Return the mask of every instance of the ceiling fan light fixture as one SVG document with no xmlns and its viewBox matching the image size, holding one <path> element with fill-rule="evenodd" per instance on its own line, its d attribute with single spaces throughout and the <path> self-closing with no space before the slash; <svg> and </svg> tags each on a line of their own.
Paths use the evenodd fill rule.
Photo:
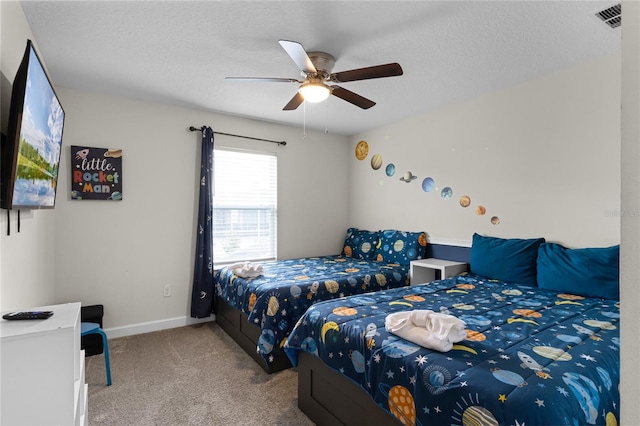
<svg viewBox="0 0 640 426">
<path fill-rule="evenodd" d="M 330 88 L 322 83 L 308 82 L 301 85 L 298 91 L 303 97 L 307 102 L 316 103 L 321 102 L 327 99 L 331 93 Z"/>
</svg>

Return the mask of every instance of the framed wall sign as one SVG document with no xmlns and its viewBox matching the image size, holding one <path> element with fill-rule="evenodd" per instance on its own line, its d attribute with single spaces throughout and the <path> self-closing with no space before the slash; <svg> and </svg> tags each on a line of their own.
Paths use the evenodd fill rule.
<svg viewBox="0 0 640 426">
<path fill-rule="evenodd" d="M 118 149 L 87 147 L 80 146 L 71 146 L 71 200 L 85 200 L 89 199 L 118 201 L 122 200 L 122 150 Z"/>
</svg>

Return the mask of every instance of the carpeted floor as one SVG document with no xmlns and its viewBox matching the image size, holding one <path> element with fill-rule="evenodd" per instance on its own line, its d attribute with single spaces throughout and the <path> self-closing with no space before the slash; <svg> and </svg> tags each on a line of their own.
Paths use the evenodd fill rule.
<svg viewBox="0 0 640 426">
<path fill-rule="evenodd" d="M 107 388 L 103 355 L 98 355 L 86 358 L 86 382 L 89 386 L 89 425 L 154 425 L 314 425 L 297 407 L 297 372 L 291 369 L 268 375 L 213 322 L 199 325 L 184 327 L 109 340 L 112 386 Z"/>
</svg>

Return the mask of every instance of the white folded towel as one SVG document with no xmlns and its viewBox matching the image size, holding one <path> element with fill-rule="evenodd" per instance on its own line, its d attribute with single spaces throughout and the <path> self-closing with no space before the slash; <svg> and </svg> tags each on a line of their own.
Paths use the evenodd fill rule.
<svg viewBox="0 0 640 426">
<path fill-rule="evenodd" d="M 454 316 L 428 310 L 413 310 L 389 314 L 385 319 L 385 327 L 387 331 L 421 346 L 443 352 L 451 350 L 453 343 L 460 342 L 466 338 L 466 333 L 464 327 L 466 323 Z"/>
<path fill-rule="evenodd" d="M 235 263 L 229 266 L 229 269 L 236 275 L 245 278 L 253 278 L 257 277 L 261 275 L 263 271 L 263 267 L 260 265 L 255 265 L 247 261 Z"/>
</svg>

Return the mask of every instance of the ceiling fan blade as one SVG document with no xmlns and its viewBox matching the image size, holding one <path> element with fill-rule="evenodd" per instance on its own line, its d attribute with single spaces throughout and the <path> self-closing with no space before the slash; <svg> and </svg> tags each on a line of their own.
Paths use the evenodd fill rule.
<svg viewBox="0 0 640 426">
<path fill-rule="evenodd" d="M 331 74 L 330 77 L 331 81 L 340 82 L 345 82 L 362 80 L 386 77 L 399 76 L 403 74 L 403 71 L 401 67 L 398 63 L 391 63 L 387 64 L 339 72 Z"/>
<path fill-rule="evenodd" d="M 262 82 L 285 82 L 289 83 L 290 82 L 301 83 L 301 81 L 295 79 L 287 78 L 271 78 L 249 77 L 226 77 L 226 80 L 235 81 L 239 81 Z"/>
<path fill-rule="evenodd" d="M 296 92 L 296 94 L 288 103 L 283 109 L 284 111 L 293 110 L 297 109 L 299 105 L 301 105 L 304 100 L 304 97 L 298 92 Z"/>
<path fill-rule="evenodd" d="M 355 93 L 343 88 L 339 86 L 331 86 L 332 90 L 332 94 L 363 109 L 368 109 L 374 106 L 376 103 Z"/>
<path fill-rule="evenodd" d="M 283 40 L 279 40 L 280 45 L 282 46 L 287 53 L 293 60 L 300 70 L 306 73 L 306 74 L 317 73 L 316 69 L 304 48 L 300 43 L 293 41 Z"/>
</svg>

